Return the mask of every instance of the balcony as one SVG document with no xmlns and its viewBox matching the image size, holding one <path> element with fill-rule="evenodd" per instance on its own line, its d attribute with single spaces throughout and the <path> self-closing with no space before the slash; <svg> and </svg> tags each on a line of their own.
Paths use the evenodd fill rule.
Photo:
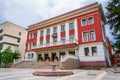
<svg viewBox="0 0 120 80">
<path fill-rule="evenodd" d="M 45 49 L 58 48 L 65 47 L 63 48 L 68 47 L 73 47 L 71 46 L 75 47 L 78 46 L 78 40 L 74 39 L 70 39 L 72 40 L 67 40 L 54 42 L 50 43 L 43 44 L 31 47 L 32 50 L 41 49 Z"/>
</svg>

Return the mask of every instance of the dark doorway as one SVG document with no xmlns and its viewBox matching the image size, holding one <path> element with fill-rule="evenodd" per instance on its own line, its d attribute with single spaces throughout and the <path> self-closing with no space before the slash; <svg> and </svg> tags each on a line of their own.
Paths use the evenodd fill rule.
<svg viewBox="0 0 120 80">
<path fill-rule="evenodd" d="M 55 56 L 56 58 L 56 53 L 52 53 L 52 61 L 54 61 Z"/>
<path fill-rule="evenodd" d="M 41 54 L 39 54 L 38 57 L 38 61 L 41 61 L 39 60 L 43 61 L 43 58 Z"/>
<path fill-rule="evenodd" d="M 45 62 L 48 57 L 48 54 L 44 54 L 44 56 Z"/>
<path fill-rule="evenodd" d="M 65 54 L 65 52 L 60 52 L 59 57 L 60 62 L 61 60 L 61 56 L 64 56 Z"/>
</svg>

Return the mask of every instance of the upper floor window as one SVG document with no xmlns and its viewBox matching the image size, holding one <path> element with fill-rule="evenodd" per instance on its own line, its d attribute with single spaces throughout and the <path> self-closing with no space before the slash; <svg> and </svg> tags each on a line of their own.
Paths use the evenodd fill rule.
<svg viewBox="0 0 120 80">
<path fill-rule="evenodd" d="M 18 44 L 20 42 L 20 38 L 18 38 L 17 40 Z"/>
<path fill-rule="evenodd" d="M 69 30 L 74 29 L 74 22 L 70 23 L 69 24 Z"/>
<path fill-rule="evenodd" d="M 94 21 L 93 17 L 89 17 L 88 20 L 88 24 L 93 24 L 94 22 Z"/>
<path fill-rule="evenodd" d="M 40 45 L 43 46 L 43 41 L 40 41 Z"/>
<path fill-rule="evenodd" d="M 3 36 L 0 36 L 0 41 L 4 40 L 3 39 Z"/>
<path fill-rule="evenodd" d="M 61 37 L 62 44 L 63 43 L 65 43 L 65 37 Z"/>
<path fill-rule="evenodd" d="M 93 31 L 90 31 L 90 39 L 91 41 L 96 40 L 95 33 L 94 29 Z"/>
<path fill-rule="evenodd" d="M 70 39 L 69 37 L 70 41 L 70 42 L 74 42 L 74 35 L 70 35 Z"/>
<path fill-rule="evenodd" d="M 30 33 L 29 39 L 35 38 L 35 33 Z"/>
<path fill-rule="evenodd" d="M 41 31 L 40 33 L 41 35 L 39 36 L 43 36 L 44 32 L 45 31 Z"/>
<path fill-rule="evenodd" d="M 87 20 L 86 19 L 82 19 L 81 23 L 83 27 L 84 26 L 87 25 Z"/>
<path fill-rule="evenodd" d="M 53 42 L 57 42 L 57 38 L 53 38 Z"/>
<path fill-rule="evenodd" d="M 89 56 L 89 47 L 85 47 L 87 48 L 84 48 L 85 56 Z"/>
<path fill-rule="evenodd" d="M 50 29 L 47 29 L 47 35 L 51 34 L 50 33 Z"/>
<path fill-rule="evenodd" d="M 0 32 L 1 34 L 3 31 L 3 29 L 1 29 Z"/>
<path fill-rule="evenodd" d="M 50 41 L 51 40 L 46 40 L 46 45 L 49 45 Z"/>
<path fill-rule="evenodd" d="M 96 47 L 91 47 L 92 52 L 92 56 L 98 55 L 97 54 L 97 47 L 95 46 Z"/>
<path fill-rule="evenodd" d="M 83 32 L 83 42 L 87 42 L 88 40 L 88 33 L 87 32 Z"/>
<path fill-rule="evenodd" d="M 61 31 L 65 31 L 65 25 L 61 25 Z"/>
<path fill-rule="evenodd" d="M 57 27 L 54 27 L 53 29 L 53 33 L 57 33 Z"/>
<path fill-rule="evenodd" d="M 21 35 L 21 32 L 19 32 L 19 35 Z"/>
</svg>

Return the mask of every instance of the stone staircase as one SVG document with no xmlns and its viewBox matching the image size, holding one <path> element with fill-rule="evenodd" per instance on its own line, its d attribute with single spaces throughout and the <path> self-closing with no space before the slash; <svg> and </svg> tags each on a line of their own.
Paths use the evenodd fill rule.
<svg viewBox="0 0 120 80">
<path fill-rule="evenodd" d="M 25 61 L 21 61 L 21 62 L 13 64 L 12 67 L 13 68 L 20 68 L 33 69 L 52 69 L 51 63 L 53 63 L 53 62 L 39 62 Z M 54 62 L 55 63 L 54 64 L 58 65 L 56 67 L 56 69 L 60 69 L 60 62 Z"/>
</svg>

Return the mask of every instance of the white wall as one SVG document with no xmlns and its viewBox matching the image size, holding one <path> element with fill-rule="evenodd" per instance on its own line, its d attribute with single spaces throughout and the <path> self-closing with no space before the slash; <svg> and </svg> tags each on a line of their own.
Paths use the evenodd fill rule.
<svg viewBox="0 0 120 80">
<path fill-rule="evenodd" d="M 94 43 L 96 44 L 91 43 L 93 44 L 89 44 L 81 45 L 79 47 L 79 52 L 78 50 L 79 54 L 80 61 L 101 61 L 105 60 L 105 56 L 103 44 L 101 43 Z M 96 45 L 97 49 L 97 55 L 93 56 L 92 55 L 91 47 L 95 47 Z M 84 49 L 85 47 L 89 47 L 90 52 L 89 50 L 90 53 L 90 56 L 85 56 Z"/>
<path fill-rule="evenodd" d="M 16 45 L 20 44 L 16 41 L 19 39 L 7 36 L 3 36 L 3 42 L 5 42 L 13 44 L 18 44 Z"/>
<path fill-rule="evenodd" d="M 18 50 L 18 46 L 7 44 L 3 44 L 3 47 L 1 51 L 2 51 L 9 47 L 10 45 L 12 52 L 13 50 L 13 52 Z"/>
</svg>

